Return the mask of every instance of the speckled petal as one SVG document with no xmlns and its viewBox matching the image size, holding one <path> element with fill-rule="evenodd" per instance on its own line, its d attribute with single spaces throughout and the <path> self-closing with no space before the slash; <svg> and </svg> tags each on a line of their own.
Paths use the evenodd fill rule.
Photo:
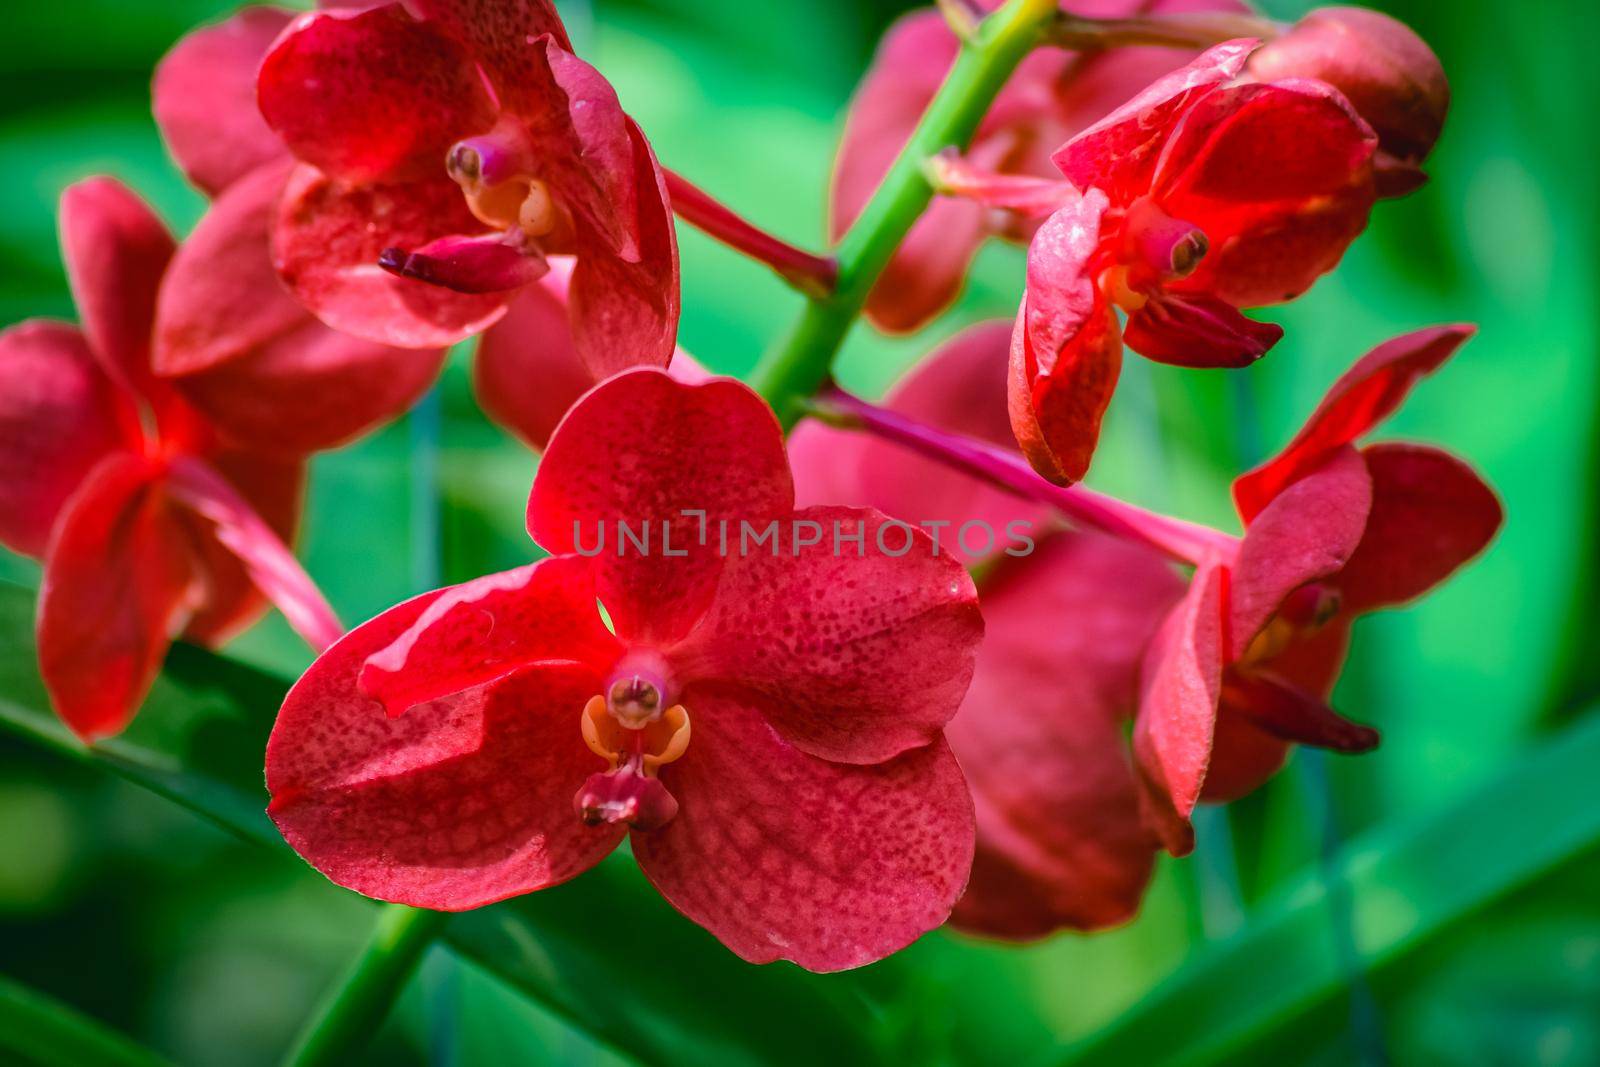
<svg viewBox="0 0 1600 1067">
<path fill-rule="evenodd" d="M 553 557 L 519 568 L 473 580 L 445 591 L 411 625 L 388 644 L 372 652 L 357 681 L 363 694 L 381 702 L 391 715 L 400 715 L 415 705 L 499 680 L 545 662 L 593 663 L 595 671 L 603 671 L 618 654 L 618 645 L 602 623 L 595 603 L 594 586 L 587 561 L 571 557 Z"/>
<path fill-rule="evenodd" d="M 836 971 L 864 965 L 889 955 L 944 922 L 966 882 L 973 853 L 972 804 L 957 763 L 942 739 L 874 767 L 839 765 L 809 756 L 788 744 L 751 708 L 690 690 L 695 738 L 682 759 L 663 768 L 660 779 L 680 802 L 679 814 L 661 830 L 632 834 L 633 851 L 647 877 L 673 905 L 750 963 L 788 959 L 812 971 Z"/>
<path fill-rule="evenodd" d="M 966 694 L 983 628 L 975 587 L 964 567 L 947 553 L 936 554 L 929 536 L 869 509 L 821 507 L 800 510 L 780 525 L 778 552 L 731 553 L 709 610 L 672 657 L 682 683 L 712 688 L 757 708 L 788 742 L 810 755 L 847 763 L 877 763 L 936 740 Z"/>
<path fill-rule="evenodd" d="M 276 42 L 260 67 L 259 102 L 262 115 L 296 157 L 338 179 L 351 182 L 393 181 L 444 173 L 445 153 L 454 141 L 489 130 L 495 121 L 497 110 L 477 68 L 459 43 L 412 18 L 398 2 L 366 10 L 336 10 L 304 15 Z"/>
<path fill-rule="evenodd" d="M 281 276 L 301 303 L 330 327 L 374 342 L 406 348 L 436 348 L 453 344 L 488 327 L 504 313 L 506 294 L 463 294 L 385 272 L 378 262 L 388 248 L 418 248 L 442 236 L 482 233 L 485 227 L 471 215 L 459 188 L 442 173 L 435 181 L 354 186 L 338 183 L 310 167 L 296 168 L 284 193 L 273 237 L 274 262 Z"/>
<path fill-rule="evenodd" d="M 791 513 L 793 489 L 778 423 L 770 408 L 745 384 L 722 377 L 698 384 L 679 383 L 662 370 L 638 368 L 608 379 L 581 399 L 556 430 L 534 482 L 528 509 L 528 529 L 534 540 L 551 552 L 593 555 L 599 594 L 624 639 L 669 641 L 683 636 L 707 607 L 723 562 L 714 548 L 721 520 L 727 519 L 736 542 L 746 521 L 757 531 Z M 649 523 L 651 549 L 646 553 L 620 541 L 617 522 L 625 522 L 637 537 Z M 670 538 L 663 544 L 662 523 L 670 528 Z M 708 543 L 699 544 L 703 523 Z"/>
<path fill-rule="evenodd" d="M 355 679 L 363 663 L 412 624 L 438 594 L 427 594 L 392 609 L 357 628 L 318 659 L 288 694 L 268 746 L 266 767 L 272 818 L 292 847 L 333 881 L 372 897 L 441 910 L 466 910 L 565 881 L 594 865 L 621 840 L 620 828 L 584 826 L 572 812 L 572 798 L 588 775 L 604 765 L 583 743 L 578 722 L 583 703 L 601 683 L 590 673 L 569 667 L 536 670 L 489 689 L 478 689 L 417 707 L 399 718 L 387 717 L 381 705 L 360 695 Z"/>
</svg>

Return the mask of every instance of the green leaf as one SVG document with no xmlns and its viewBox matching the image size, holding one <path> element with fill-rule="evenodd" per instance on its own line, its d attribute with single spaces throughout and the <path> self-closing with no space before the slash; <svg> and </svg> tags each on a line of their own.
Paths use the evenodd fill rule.
<svg viewBox="0 0 1600 1067">
<path fill-rule="evenodd" d="M 814 1063 L 850 1064 L 873 1059 L 861 1035 L 872 1033 L 874 1007 L 858 974 L 813 976 L 785 963 L 756 968 L 739 960 L 701 929 L 680 916 L 649 887 L 627 855 L 617 855 L 567 885 L 455 917 L 445 935 L 452 947 L 586 1034 L 643 1062 Z M 183 644 L 173 649 L 164 672 L 131 730 L 118 739 L 89 747 L 78 742 L 51 714 L 34 662 L 31 592 L 0 584 L 0 727 L 74 761 L 99 767 L 167 797 L 232 832 L 289 853 L 264 813 L 267 800 L 261 769 L 265 741 L 287 681 Z"/>
<path fill-rule="evenodd" d="M 1417 820 L 1379 828 L 1351 842 L 1334 861 L 1328 877 L 1312 876 L 1286 887 L 1238 934 L 1201 953 L 1114 1022 L 1048 1058 L 1061 1065 L 1143 1063 L 1211 1064 L 1228 1060 L 1249 1044 L 1293 1023 L 1343 991 L 1347 973 L 1330 932 L 1332 902 L 1342 893 L 1349 912 L 1359 966 L 1373 972 L 1395 963 L 1456 922 L 1600 844 L 1600 807 L 1592 802 L 1594 768 L 1600 765 L 1600 714 L 1592 712 L 1565 733 L 1523 754 L 1501 773 L 1460 800 Z"/>
<path fill-rule="evenodd" d="M 166 1061 L 97 1021 L 43 994 L 0 976 L 0 1051 L 17 1059 L 0 1056 L 7 1063 L 35 1064 L 39 1067 L 161 1067 Z"/>
</svg>

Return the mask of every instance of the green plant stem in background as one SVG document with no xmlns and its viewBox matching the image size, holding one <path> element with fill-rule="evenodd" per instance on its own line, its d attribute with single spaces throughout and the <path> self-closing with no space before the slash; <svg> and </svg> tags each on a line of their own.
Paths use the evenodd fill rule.
<svg viewBox="0 0 1600 1067">
<path fill-rule="evenodd" d="M 285 1063 L 298 1067 L 315 1067 L 346 1062 L 351 1054 L 365 1045 L 380 1024 L 430 944 L 451 918 L 449 914 L 390 904 L 384 907 L 368 944 L 336 990 L 301 1034 Z"/>
<path fill-rule="evenodd" d="M 1600 484 L 1600 404 L 1591 404 L 1583 479 L 1579 482 L 1592 488 L 1582 498 L 1573 581 L 1569 585 L 1571 593 L 1558 639 L 1559 643 L 1543 715 L 1546 726 L 1566 724 L 1600 696 L 1600 588 L 1600 494 L 1593 487 Z"/>
<path fill-rule="evenodd" d="M 35 1064 L 46 1067 L 162 1067 L 167 1061 L 100 1023 L 70 1007 L 0 976 L 0 1062 Z"/>
<path fill-rule="evenodd" d="M 812 395 L 827 379 L 835 356 L 859 315 L 869 292 L 905 236 L 934 196 L 923 168 L 923 161 L 949 146 L 965 147 L 1005 82 L 1024 57 L 1041 42 L 1057 11 L 1056 0 L 1012 0 L 982 23 L 963 45 L 958 59 L 889 172 L 837 248 L 838 279 L 832 295 L 810 298 L 797 322 L 755 369 L 750 382 L 773 407 L 787 429 L 803 414 L 798 402 Z"/>
</svg>

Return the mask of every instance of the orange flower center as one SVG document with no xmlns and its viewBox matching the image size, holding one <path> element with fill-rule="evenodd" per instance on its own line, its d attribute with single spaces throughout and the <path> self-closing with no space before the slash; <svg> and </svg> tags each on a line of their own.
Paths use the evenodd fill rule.
<svg viewBox="0 0 1600 1067">
<path fill-rule="evenodd" d="M 681 703 L 666 706 L 661 683 L 635 673 L 616 677 L 605 693 L 589 699 L 580 718 L 580 728 L 587 747 L 607 762 L 607 770 L 592 775 L 573 800 L 578 816 L 589 825 L 624 823 L 641 832 L 656 829 L 670 821 L 678 810 L 677 801 L 656 777 L 661 767 L 684 756 L 692 734 L 688 712 Z"/>
</svg>

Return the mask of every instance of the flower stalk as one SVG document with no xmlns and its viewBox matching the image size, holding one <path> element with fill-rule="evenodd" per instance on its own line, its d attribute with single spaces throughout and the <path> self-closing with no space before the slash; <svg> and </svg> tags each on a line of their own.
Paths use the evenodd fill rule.
<svg viewBox="0 0 1600 1067">
<path fill-rule="evenodd" d="M 1194 565 L 1210 560 L 1231 561 L 1237 554 L 1240 539 L 1213 528 L 1154 513 L 1079 485 L 1060 487 L 1038 476 L 1020 455 L 981 440 L 936 429 L 829 386 L 808 407 L 808 412 L 838 428 L 860 430 L 893 442 L 1025 498 L 1051 506 L 1076 524 L 1145 545 L 1179 563 Z"/>
<path fill-rule="evenodd" d="M 390 1009 L 424 953 L 450 919 L 450 914 L 391 904 L 383 907 L 368 944 L 342 981 L 297 1040 L 285 1063 L 294 1067 L 311 1067 L 348 1062 L 352 1054 L 365 1046 Z"/>
<path fill-rule="evenodd" d="M 803 401 L 825 384 L 834 357 L 859 316 L 871 288 L 910 229 L 929 204 L 934 192 L 923 169 L 924 161 L 947 147 L 965 148 L 1008 77 L 1026 55 L 1042 42 L 1057 13 L 1056 0 L 1013 0 L 983 21 L 963 44 L 955 65 L 877 190 L 837 246 L 838 281 L 832 294 L 810 298 L 797 321 L 756 367 L 750 382 L 773 407 L 787 429 L 803 414 Z"/>
<path fill-rule="evenodd" d="M 824 298 L 834 290 L 838 271 L 836 261 L 830 257 L 819 256 L 792 245 L 756 227 L 676 172 L 662 168 L 673 211 L 680 218 L 733 249 L 767 265 L 790 285 L 809 297 Z"/>
<path fill-rule="evenodd" d="M 1273 39 L 1282 32 L 1283 26 L 1260 16 L 1220 12 L 1199 12 L 1110 19 L 1087 18 L 1060 11 L 1049 30 L 1048 41 L 1055 46 L 1080 51 L 1128 46 L 1159 46 L 1189 49 L 1204 49 L 1223 42 L 1240 38 Z"/>
</svg>

